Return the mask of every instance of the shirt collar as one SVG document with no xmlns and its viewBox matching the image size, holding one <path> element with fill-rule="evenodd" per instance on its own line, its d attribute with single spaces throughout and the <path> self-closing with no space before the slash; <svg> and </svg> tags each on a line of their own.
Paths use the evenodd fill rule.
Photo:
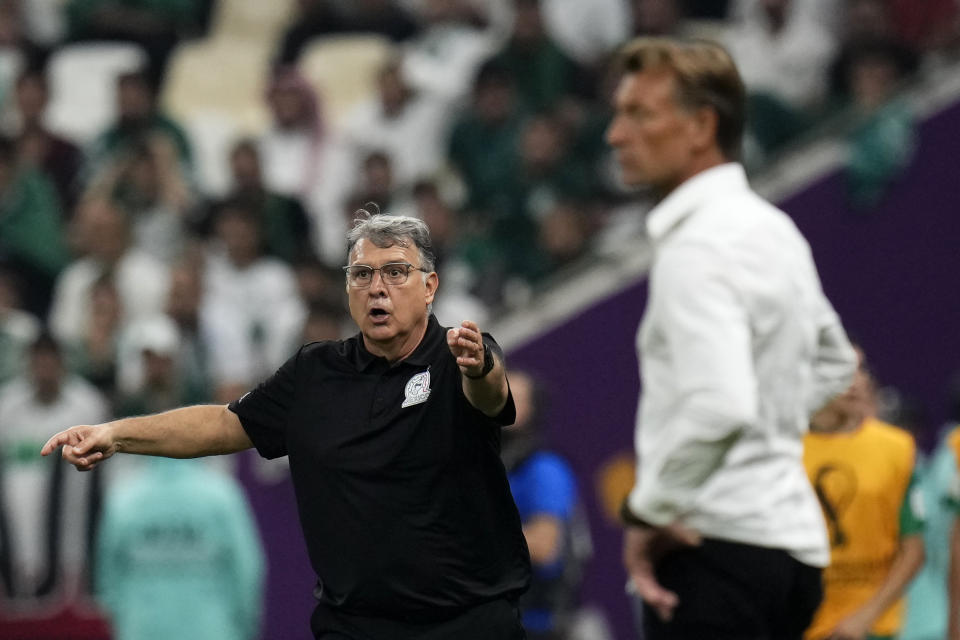
<svg viewBox="0 0 960 640">
<path fill-rule="evenodd" d="M 430 314 L 426 331 L 419 344 L 409 356 L 398 363 L 409 364 L 415 366 L 429 366 L 433 352 L 439 342 L 444 342 L 445 333 L 434 315 Z M 362 334 L 358 333 L 354 338 L 356 346 L 352 355 L 352 361 L 358 371 L 365 371 L 377 361 L 386 362 L 383 358 L 370 353 L 365 347 Z"/>
<path fill-rule="evenodd" d="M 659 242 L 674 228 L 693 212 L 718 195 L 748 189 L 748 184 L 743 165 L 732 162 L 712 167 L 697 174 L 682 183 L 648 213 L 646 220 L 648 235 L 655 244 Z"/>
</svg>

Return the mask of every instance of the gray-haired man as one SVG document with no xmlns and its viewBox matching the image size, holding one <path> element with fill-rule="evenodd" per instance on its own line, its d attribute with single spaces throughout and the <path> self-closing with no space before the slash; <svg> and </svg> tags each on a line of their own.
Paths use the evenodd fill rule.
<svg viewBox="0 0 960 640">
<path fill-rule="evenodd" d="M 118 451 L 174 457 L 226 454 L 254 447 L 266 458 L 288 455 L 302 525 L 312 565 L 318 576 L 315 594 L 319 602 L 310 622 L 315 638 L 367 640 L 466 638 L 524 638 L 515 599 L 529 585 L 529 556 L 499 454 L 500 427 L 512 423 L 515 411 L 499 347 L 471 321 L 445 331 L 429 311 L 438 286 L 427 226 L 415 218 L 375 215 L 359 219 L 348 235 L 350 264 L 345 269 L 350 312 L 361 332 L 350 339 L 306 344 L 270 378 L 228 406 L 196 406 L 93 426 L 76 426 L 52 437 L 41 451 L 46 456 L 63 444 L 63 457 L 82 471 L 90 469 Z"/>
</svg>

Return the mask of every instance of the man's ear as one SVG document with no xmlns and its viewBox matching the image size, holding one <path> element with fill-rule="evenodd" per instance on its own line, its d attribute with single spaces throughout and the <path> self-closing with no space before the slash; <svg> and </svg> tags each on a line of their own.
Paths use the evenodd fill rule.
<svg viewBox="0 0 960 640">
<path fill-rule="evenodd" d="M 703 151 L 717 145 L 717 138 L 718 116 L 714 108 L 707 106 L 703 106 L 698 108 L 692 112 L 690 122 L 692 139 L 694 146 L 698 151 Z"/>
<path fill-rule="evenodd" d="M 425 286 L 426 292 L 425 297 L 427 306 L 432 303 L 439 285 L 439 280 L 437 272 L 432 272 L 427 274 L 425 280 Z"/>
</svg>

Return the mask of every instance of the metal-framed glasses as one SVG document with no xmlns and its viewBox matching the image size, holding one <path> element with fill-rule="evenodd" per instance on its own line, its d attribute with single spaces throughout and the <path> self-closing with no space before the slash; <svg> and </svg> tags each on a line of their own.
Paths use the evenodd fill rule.
<svg viewBox="0 0 960 640">
<path fill-rule="evenodd" d="M 378 268 L 361 264 L 349 265 L 343 267 L 349 286 L 356 288 L 364 288 L 370 286 L 373 280 L 374 272 L 379 271 L 383 282 L 388 285 L 402 285 L 407 281 L 411 271 L 416 270 L 427 272 L 427 270 L 406 262 L 394 262 L 385 264 Z"/>
</svg>

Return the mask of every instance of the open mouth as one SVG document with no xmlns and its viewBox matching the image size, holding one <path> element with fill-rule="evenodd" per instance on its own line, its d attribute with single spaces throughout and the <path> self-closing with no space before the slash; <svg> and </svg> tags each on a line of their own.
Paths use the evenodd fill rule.
<svg viewBox="0 0 960 640">
<path fill-rule="evenodd" d="M 388 311 L 384 309 L 375 307 L 375 308 L 370 309 L 369 314 L 374 321 L 382 321 L 386 319 L 389 315 Z"/>
</svg>

